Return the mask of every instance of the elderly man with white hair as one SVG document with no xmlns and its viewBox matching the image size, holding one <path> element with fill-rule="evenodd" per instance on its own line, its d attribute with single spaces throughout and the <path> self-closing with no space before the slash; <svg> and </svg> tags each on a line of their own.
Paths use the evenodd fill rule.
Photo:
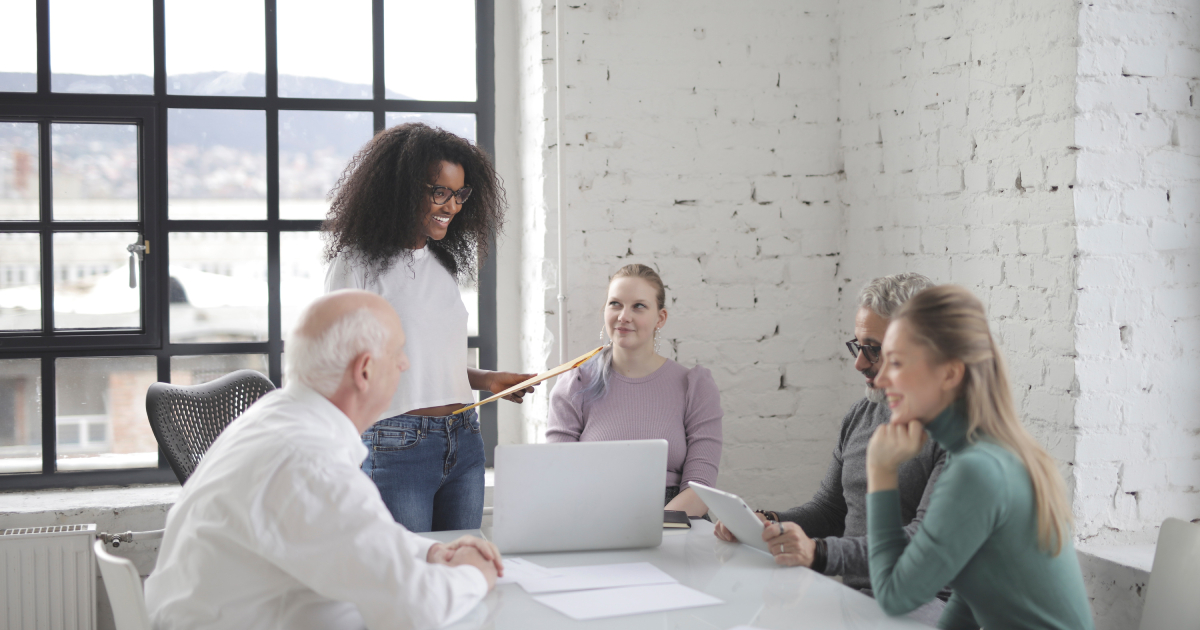
<svg viewBox="0 0 1200 630">
<path fill-rule="evenodd" d="M 358 468 L 367 454 L 359 436 L 387 406 L 408 363 L 401 320 L 382 297 L 363 291 L 339 291 L 319 298 L 304 313 L 287 347 L 289 385 L 264 396 L 226 429 L 214 443 L 170 510 L 156 568 L 145 584 L 145 597 L 155 629 L 192 628 L 434 628 L 457 620 L 482 600 L 502 570 L 500 554 L 489 542 L 467 536 L 447 545 L 413 534 L 394 521 L 374 484 Z"/>
<path fill-rule="evenodd" d="M 902 273 L 872 280 L 860 290 L 854 328 L 855 338 L 845 344 L 855 359 L 854 367 L 865 376 L 865 396 L 852 406 L 841 423 L 839 437 L 827 472 L 816 495 L 807 503 L 783 512 L 759 511 L 760 518 L 769 523 L 762 534 L 778 564 L 790 566 L 801 565 L 831 576 L 842 576 L 845 584 L 870 594 L 871 587 L 868 557 L 866 501 L 867 488 L 866 461 L 867 444 L 875 429 L 889 421 L 890 413 L 884 392 L 876 388 L 874 380 L 881 366 L 881 345 L 891 317 L 907 300 L 933 284 L 926 276 L 914 273 Z M 946 452 L 933 440 L 928 440 L 919 455 L 901 466 L 899 488 L 906 533 L 912 538 L 928 506 L 933 486 L 945 462 Z M 911 614 L 914 618 L 935 626 L 950 592 L 944 590 L 937 599 Z M 731 532 L 718 522 L 715 534 L 726 541 L 736 540 Z"/>
</svg>

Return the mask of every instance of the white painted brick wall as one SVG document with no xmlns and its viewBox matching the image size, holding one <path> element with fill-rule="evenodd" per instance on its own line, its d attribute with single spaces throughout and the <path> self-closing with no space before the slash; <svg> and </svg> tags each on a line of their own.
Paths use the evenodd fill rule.
<svg viewBox="0 0 1200 630">
<path fill-rule="evenodd" d="M 719 484 L 756 503 L 787 507 L 812 495 L 828 460 L 841 416 L 856 395 L 846 386 L 854 377 L 838 360 L 843 323 L 851 316 L 839 311 L 835 279 L 841 236 L 840 172 L 834 3 L 776 0 L 737 8 L 716 0 L 682 3 L 641 1 L 579 2 L 564 11 L 566 255 L 570 356 L 597 346 L 607 276 L 624 264 L 640 262 L 657 267 L 669 288 L 664 353 L 684 364 L 709 366 L 723 394 L 725 444 Z M 521 144 L 524 162 L 522 224 L 523 359 L 528 369 L 541 369 L 558 359 L 555 277 L 553 5 L 522 1 L 522 93 Z M 547 396 L 541 395 L 526 412 L 526 441 L 544 440 Z"/>
<path fill-rule="evenodd" d="M 877 3 L 864 0 L 843 0 L 840 4 L 841 125 L 846 174 L 842 192 L 847 222 L 838 281 L 845 287 L 842 310 L 851 310 L 858 287 L 873 277 L 903 271 L 923 272 L 937 282 L 965 285 L 983 300 L 1008 360 L 1019 410 L 1035 435 L 1065 466 L 1074 460 L 1072 318 L 1075 308 L 1072 256 L 1075 250 L 1071 185 L 1075 182 L 1072 142 L 1076 10 L 1068 3 L 1021 0 L 1010 3 Z"/>
<path fill-rule="evenodd" d="M 555 215 L 548 210 L 555 205 L 554 128 L 546 119 L 554 110 L 553 39 L 545 37 L 553 28 L 553 4 L 545 5 L 539 0 L 516 0 L 497 9 L 516 11 L 518 73 L 517 78 L 518 121 L 498 121 L 497 127 L 515 122 L 519 127 L 517 138 L 520 180 L 507 183 L 507 187 L 519 189 L 519 205 L 510 209 L 509 236 L 515 231 L 519 239 L 520 279 L 500 279 L 500 290 L 515 290 L 519 293 L 520 369 L 530 372 L 543 371 L 556 357 L 553 340 L 557 271 L 553 263 L 555 252 Z M 527 399 L 521 408 L 523 421 L 516 442 L 536 442 L 545 423 L 548 397 L 543 391 Z"/>
<path fill-rule="evenodd" d="M 1080 537 L 1102 543 L 1153 543 L 1161 521 L 1170 515 L 1188 520 L 1200 517 L 1200 392 L 1195 383 L 1200 364 L 1200 250 L 1197 246 L 1200 214 L 1200 54 L 1200 7 L 1190 0 L 1132 1 L 1080 6 L 1079 67 L 1076 128 L 1079 184 L 1074 192 L 1079 246 L 1079 308 L 1076 318 L 1076 370 L 1079 382 L 1076 513 Z"/>
</svg>

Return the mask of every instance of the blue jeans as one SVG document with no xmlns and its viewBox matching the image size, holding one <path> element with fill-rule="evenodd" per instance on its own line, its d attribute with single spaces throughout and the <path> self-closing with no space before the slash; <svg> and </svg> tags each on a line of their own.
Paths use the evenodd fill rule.
<svg viewBox="0 0 1200 630">
<path fill-rule="evenodd" d="M 441 417 L 401 415 L 381 420 L 363 433 L 362 438 L 370 453 L 361 466 L 377 486 L 385 503 L 397 522 L 414 532 L 473 529 L 481 527 L 483 510 L 485 457 L 478 416 L 474 409 L 464 413 Z"/>
</svg>

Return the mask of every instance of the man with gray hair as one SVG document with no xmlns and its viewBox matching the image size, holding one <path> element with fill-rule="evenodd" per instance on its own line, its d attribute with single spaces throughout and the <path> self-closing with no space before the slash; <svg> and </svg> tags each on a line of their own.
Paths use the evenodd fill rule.
<svg viewBox="0 0 1200 630">
<path fill-rule="evenodd" d="M 769 523 L 762 534 L 778 564 L 789 566 L 801 565 L 831 576 L 843 576 L 844 584 L 871 593 L 867 540 L 866 495 L 867 491 L 866 460 L 867 444 L 875 429 L 891 419 L 885 393 L 875 387 L 874 380 L 881 366 L 881 344 L 891 317 L 906 301 L 934 283 L 921 274 L 902 273 L 875 279 L 863 287 L 859 295 L 854 327 L 855 338 L 845 343 L 855 360 L 854 367 L 865 376 L 865 397 L 853 405 L 842 421 L 839 438 L 826 474 L 816 495 L 804 505 L 780 512 L 759 511 L 760 518 Z M 928 440 L 918 456 L 902 465 L 899 471 L 899 485 L 905 529 L 911 538 L 926 510 L 934 483 L 945 461 L 945 451 L 933 440 Z M 937 599 L 911 614 L 920 621 L 935 624 L 950 593 L 944 590 Z M 726 540 L 735 540 L 731 532 L 718 522 L 715 535 Z"/>
<path fill-rule="evenodd" d="M 502 570 L 500 555 L 492 544 L 468 535 L 446 545 L 411 533 L 393 519 L 374 484 L 358 468 L 368 453 L 359 436 L 389 404 L 402 374 L 408 367 L 401 321 L 389 304 L 377 295 L 363 291 L 338 291 L 319 298 L 304 311 L 287 347 L 289 384 L 262 397 L 218 437 L 168 513 L 165 534 L 155 569 L 145 584 L 145 599 L 154 628 L 277 628 L 432 628 L 453 622 L 481 602 Z"/>
</svg>

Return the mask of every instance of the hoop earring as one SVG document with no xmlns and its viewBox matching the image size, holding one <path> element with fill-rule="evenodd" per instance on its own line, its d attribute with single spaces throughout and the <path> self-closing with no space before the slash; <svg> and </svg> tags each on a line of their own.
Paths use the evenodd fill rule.
<svg viewBox="0 0 1200 630">
<path fill-rule="evenodd" d="M 660 347 L 660 340 L 659 335 L 660 329 L 656 327 L 654 334 L 654 350 L 656 354 L 661 354 Z"/>
</svg>

